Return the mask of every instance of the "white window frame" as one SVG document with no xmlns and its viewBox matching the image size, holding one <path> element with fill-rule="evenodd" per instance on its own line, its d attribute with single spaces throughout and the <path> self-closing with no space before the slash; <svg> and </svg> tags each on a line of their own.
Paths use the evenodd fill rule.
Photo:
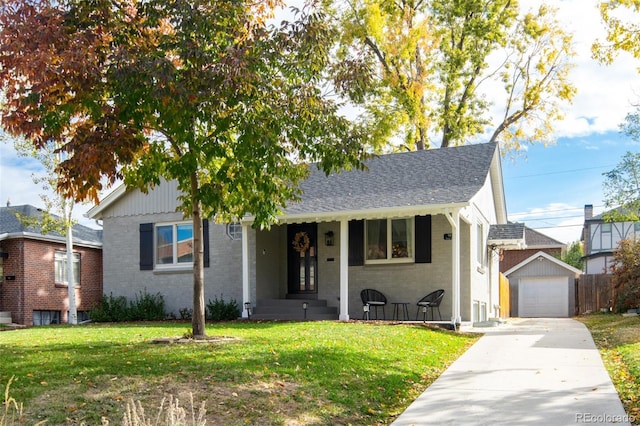
<svg viewBox="0 0 640 426">
<path fill-rule="evenodd" d="M 156 223 L 154 226 L 154 262 L 156 269 L 193 269 L 193 245 L 192 248 L 192 262 L 178 262 L 178 226 L 191 226 L 192 237 L 190 241 L 193 241 L 193 226 L 192 222 L 186 221 L 181 221 L 177 222 Z M 172 227 L 172 255 L 171 253 L 172 263 L 162 263 L 159 261 L 158 250 L 158 230 L 163 227 Z"/>
<path fill-rule="evenodd" d="M 54 255 L 54 280 L 55 284 L 64 285 L 68 285 L 67 256 L 67 251 L 55 250 Z M 78 286 L 82 283 L 80 281 L 81 275 L 81 257 L 80 253 L 74 252 L 73 253 L 74 286 Z"/>
<path fill-rule="evenodd" d="M 415 224 L 414 217 L 402 217 L 400 218 L 386 218 L 365 220 L 364 240 L 365 250 L 364 256 L 365 260 L 365 264 L 388 264 L 411 263 L 415 263 Z M 369 235 L 368 229 L 369 223 L 381 220 L 386 220 L 386 258 L 378 259 L 369 259 L 368 253 L 369 249 L 368 235 Z M 407 238 L 409 255 L 408 257 L 393 257 L 392 234 L 392 222 L 402 220 L 407 223 L 407 228 L 411 235 Z"/>
<path fill-rule="evenodd" d="M 229 239 L 233 241 L 238 241 L 242 240 L 242 224 L 239 222 L 234 222 L 230 223 L 227 223 L 226 228 L 226 233 Z"/>
</svg>

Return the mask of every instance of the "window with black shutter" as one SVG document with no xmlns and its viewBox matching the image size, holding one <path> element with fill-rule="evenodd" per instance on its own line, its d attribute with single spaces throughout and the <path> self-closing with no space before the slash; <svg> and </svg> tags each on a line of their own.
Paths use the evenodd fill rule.
<svg viewBox="0 0 640 426">
<path fill-rule="evenodd" d="M 191 224 L 184 222 L 178 223 L 164 223 L 156 225 L 152 223 L 146 223 L 140 224 L 139 230 L 140 234 L 140 270 L 153 270 L 156 264 L 163 266 L 173 266 L 188 265 L 193 263 L 193 233 Z M 203 219 L 203 236 L 204 267 L 209 267 L 210 263 L 209 256 L 209 220 Z"/>
</svg>

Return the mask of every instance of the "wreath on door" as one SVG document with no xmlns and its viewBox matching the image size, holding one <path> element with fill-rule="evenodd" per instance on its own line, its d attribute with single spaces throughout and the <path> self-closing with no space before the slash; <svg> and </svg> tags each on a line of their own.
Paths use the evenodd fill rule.
<svg viewBox="0 0 640 426">
<path fill-rule="evenodd" d="M 304 253 L 309 249 L 310 245 L 310 241 L 309 237 L 307 233 L 302 231 L 295 234 L 292 244 L 294 250 L 300 253 Z"/>
</svg>

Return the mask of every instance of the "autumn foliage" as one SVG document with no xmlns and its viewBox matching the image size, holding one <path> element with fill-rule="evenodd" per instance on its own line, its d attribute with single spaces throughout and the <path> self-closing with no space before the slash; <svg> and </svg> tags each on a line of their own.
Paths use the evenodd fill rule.
<svg viewBox="0 0 640 426">
<path fill-rule="evenodd" d="M 53 140 L 67 156 L 57 169 L 59 191 L 77 200 L 91 199 L 97 201 L 100 190 L 122 178 L 127 186 L 146 191 L 163 180 L 176 180 L 182 193 L 179 209 L 194 222 L 194 335 L 204 334 L 204 318 L 201 217 L 235 221 L 251 213 L 255 226 L 270 226 L 282 208 L 299 195 L 298 184 L 306 175 L 308 162 L 316 162 L 326 173 L 361 165 L 366 131 L 339 113 L 340 104 L 326 94 L 327 68 L 334 33 L 322 15 L 309 5 L 293 11 L 293 19 L 274 26 L 269 23 L 280 0 L 215 1 L 211 0 L 5 0 L 0 10 L 0 82 L 6 98 L 1 109 L 3 127 L 11 134 L 24 136 L 38 148 Z"/>
<path fill-rule="evenodd" d="M 616 303 L 616 309 L 619 311 L 624 311 L 630 308 L 640 308 L 640 241 L 633 239 L 621 240 L 617 248 L 614 253 L 614 261 L 610 269 L 613 276 L 613 282 L 617 290 L 618 296 Z"/>
</svg>

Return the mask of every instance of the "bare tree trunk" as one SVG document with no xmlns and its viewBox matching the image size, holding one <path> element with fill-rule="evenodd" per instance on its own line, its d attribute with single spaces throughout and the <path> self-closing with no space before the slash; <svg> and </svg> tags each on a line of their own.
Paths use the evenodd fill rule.
<svg viewBox="0 0 640 426">
<path fill-rule="evenodd" d="M 193 267 L 193 304 L 192 327 L 192 332 L 195 339 L 206 337 L 205 326 L 204 280 L 204 268 L 203 242 L 201 208 L 200 202 L 195 199 L 199 189 L 199 183 L 195 171 L 191 176 L 191 197 L 193 208 L 192 214 L 193 226 L 193 254 L 194 258 Z"/>
</svg>

